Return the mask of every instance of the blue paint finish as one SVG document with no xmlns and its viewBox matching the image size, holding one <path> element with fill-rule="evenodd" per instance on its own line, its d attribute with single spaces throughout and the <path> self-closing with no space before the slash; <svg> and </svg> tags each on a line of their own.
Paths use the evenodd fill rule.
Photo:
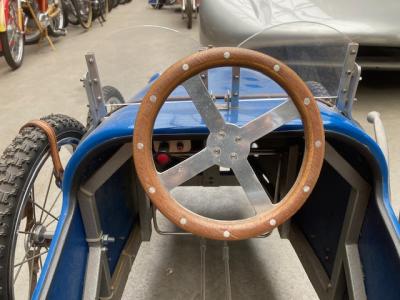
<svg viewBox="0 0 400 300">
<path fill-rule="evenodd" d="M 133 132 L 133 125 L 139 105 L 133 104 L 116 111 L 82 142 L 71 159 L 66 169 L 63 188 L 64 192 L 62 214 L 53 243 L 50 250 L 42 273 L 47 273 L 50 259 L 54 258 L 54 244 L 58 242 L 60 233 L 68 208 L 73 179 L 78 168 L 89 152 L 100 145 L 113 139 L 118 139 L 122 137 L 131 137 Z M 391 206 L 388 185 L 388 170 L 386 161 L 382 152 L 378 145 L 354 122 L 321 104 L 320 108 L 325 130 L 347 136 L 356 140 L 370 151 L 380 167 L 382 192 L 381 197 L 392 226 L 399 238 L 400 234 L 400 226 Z M 194 134 L 207 133 L 208 131 L 190 100 L 177 102 L 167 102 L 161 110 L 155 125 L 155 134 Z M 248 100 L 240 102 L 240 108 L 236 110 L 220 111 L 227 121 L 242 126 L 264 112 L 282 103 L 278 100 Z M 295 120 L 278 129 L 277 131 L 302 131 L 302 125 L 300 120 Z M 43 283 L 42 275 L 34 295 L 34 300 L 39 295 L 39 291 Z M 81 252 L 77 256 L 84 257 L 86 250 L 82 247 L 77 247 L 73 252 Z M 69 288 L 80 288 L 81 282 L 76 282 L 75 286 L 69 286 Z M 67 239 L 65 247 L 71 247 L 72 240 Z M 75 232 L 78 236 L 84 233 L 83 229 L 80 225 L 81 232 Z M 62 260 L 61 265 L 66 264 Z"/>
<path fill-rule="evenodd" d="M 88 248 L 82 220 L 79 209 L 75 209 L 70 229 L 67 238 L 68 243 L 65 244 L 62 251 L 61 258 L 56 270 L 51 287 L 49 290 L 48 299 L 67 300 L 76 299 L 80 299 L 82 294 L 83 288 L 84 278 L 87 260 L 87 256 Z M 37 299 L 37 293 L 35 293 L 32 299 Z M 64 275 L 68 273 L 68 277 Z"/>
<path fill-rule="evenodd" d="M 109 243 L 107 246 L 107 254 L 109 261 L 110 272 L 113 273 L 119 257 L 134 223 L 134 213 L 127 203 L 132 197 L 131 183 L 132 179 L 129 175 L 127 177 L 128 171 L 125 166 L 114 174 L 96 193 L 96 202 L 98 206 L 100 221 L 103 233 L 115 238 L 115 242 Z M 130 161 L 127 167 L 132 168 Z M 114 188 L 118 185 L 118 189 Z"/>
<path fill-rule="evenodd" d="M 392 238 L 386 229 L 382 217 L 379 213 L 376 201 L 371 200 L 368 205 L 364 222 L 361 232 L 358 246 L 365 276 L 365 282 L 368 299 L 373 300 L 378 300 L 382 299 L 389 300 L 396 300 L 400 299 L 400 258 L 395 248 L 386 246 L 393 244 Z"/>
</svg>

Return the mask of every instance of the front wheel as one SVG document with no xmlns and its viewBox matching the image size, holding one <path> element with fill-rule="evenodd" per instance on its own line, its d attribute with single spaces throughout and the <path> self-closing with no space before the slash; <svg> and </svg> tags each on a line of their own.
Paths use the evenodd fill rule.
<svg viewBox="0 0 400 300">
<path fill-rule="evenodd" d="M 20 67 L 22 63 L 24 55 L 24 38 L 23 34 L 18 27 L 18 2 L 15 0 L 11 0 L 8 4 L 9 15 L 6 26 L 6 32 L 0 32 L 0 42 L 2 46 L 2 51 L 6 60 L 8 64 L 12 69 L 16 69 Z"/>
<path fill-rule="evenodd" d="M 46 135 L 37 127 L 27 127 L 22 130 L 4 152 L 0 160 L 0 283 L 1 299 L 31 299 L 42 269 L 60 215 L 62 202 L 61 190 L 56 184 L 53 171 L 53 166 L 49 152 L 49 143 Z M 72 118 L 62 115 L 51 115 L 42 119 L 50 124 L 55 131 L 61 160 L 64 166 L 77 146 L 84 133 L 83 125 Z"/>
<path fill-rule="evenodd" d="M 77 13 L 77 17 L 79 22 L 83 28 L 88 29 L 91 27 L 93 19 L 93 9 L 91 0 L 72 0 L 72 2 L 74 6 Z"/>
</svg>

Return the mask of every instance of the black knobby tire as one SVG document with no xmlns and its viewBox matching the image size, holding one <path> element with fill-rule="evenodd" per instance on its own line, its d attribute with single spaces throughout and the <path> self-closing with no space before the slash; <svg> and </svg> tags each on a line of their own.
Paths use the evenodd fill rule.
<svg viewBox="0 0 400 300">
<path fill-rule="evenodd" d="M 10 278 L 12 273 L 11 257 L 14 256 L 16 236 L 16 229 L 19 229 L 19 211 L 24 210 L 27 202 L 26 190 L 30 188 L 28 182 L 40 173 L 40 161 L 48 155 L 49 147 L 48 141 L 46 136 L 39 128 L 29 127 L 22 130 L 5 150 L 0 159 L 0 299 L 14 299 L 13 290 Z M 67 116 L 61 115 L 50 115 L 41 119 L 51 124 L 56 133 L 58 140 L 73 139 L 77 143 L 82 137 L 84 133 L 84 128 L 81 123 Z"/>
<path fill-rule="evenodd" d="M 118 89 L 112 86 L 104 86 L 102 89 L 105 104 L 121 104 L 125 103 L 125 101 L 122 95 Z M 91 125 L 92 121 L 92 117 L 89 109 L 87 117 L 87 130 Z M 113 111 L 108 111 L 111 112 Z"/>
<path fill-rule="evenodd" d="M 186 0 L 186 6 L 185 6 L 187 21 L 187 28 L 190 29 L 192 28 L 193 16 L 193 0 Z"/>
<path fill-rule="evenodd" d="M 307 81 L 306 83 L 308 87 L 312 93 L 314 97 L 324 97 L 324 99 L 317 99 L 318 101 L 326 104 L 330 106 L 332 106 L 334 103 L 334 99 L 329 98 L 325 98 L 325 97 L 329 97 L 331 96 L 327 90 L 321 83 L 314 81 Z"/>
<path fill-rule="evenodd" d="M 320 83 L 315 81 L 307 81 L 306 83 L 309 88 L 315 97 L 324 97 L 329 96 L 329 94 L 325 87 Z"/>
<path fill-rule="evenodd" d="M 22 40 L 21 50 L 22 52 L 21 57 L 19 60 L 15 60 L 12 56 L 8 38 L 7 31 L 5 32 L 1 32 L 0 35 L 0 43 L 2 46 L 2 52 L 7 63 L 10 67 L 14 70 L 20 67 L 22 64 L 24 56 L 24 38 L 25 37 L 21 36 Z M 11 5 L 13 1 L 9 1 L 9 5 Z"/>
<path fill-rule="evenodd" d="M 125 103 L 125 101 L 122 95 L 119 90 L 112 86 L 104 86 L 102 89 L 105 103 L 108 104 L 120 104 Z"/>
</svg>

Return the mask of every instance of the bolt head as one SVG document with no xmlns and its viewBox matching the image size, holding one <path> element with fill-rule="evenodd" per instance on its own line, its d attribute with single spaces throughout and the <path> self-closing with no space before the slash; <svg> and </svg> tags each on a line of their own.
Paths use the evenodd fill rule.
<svg viewBox="0 0 400 300">
<path fill-rule="evenodd" d="M 219 155 L 221 151 L 220 148 L 216 148 L 213 150 L 214 154 Z"/>
</svg>

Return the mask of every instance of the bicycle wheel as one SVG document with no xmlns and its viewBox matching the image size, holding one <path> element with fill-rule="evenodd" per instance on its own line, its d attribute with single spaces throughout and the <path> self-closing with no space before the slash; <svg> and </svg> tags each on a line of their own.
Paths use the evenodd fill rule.
<svg viewBox="0 0 400 300">
<path fill-rule="evenodd" d="M 49 144 L 46 136 L 39 128 L 29 127 L 22 130 L 4 152 L 0 160 L 0 287 L 2 294 L 1 299 L 30 299 L 35 288 L 51 242 L 52 236 L 57 225 L 61 207 L 61 190 L 55 183 L 52 163 L 49 153 Z M 78 121 L 63 115 L 51 115 L 44 118 L 55 130 L 61 159 L 64 165 L 71 155 L 84 133 L 84 128 Z"/>
<path fill-rule="evenodd" d="M 0 42 L 2 46 L 2 51 L 6 61 L 12 69 L 16 69 L 21 66 L 23 60 L 24 54 L 24 36 L 20 31 L 18 27 L 18 4 L 16 0 L 12 0 L 8 2 L 9 17 L 6 26 L 6 31 L 0 33 Z"/>
<path fill-rule="evenodd" d="M 79 21 L 79 22 L 83 28 L 88 29 L 91 27 L 93 19 L 93 9 L 92 5 L 91 0 L 71 0 L 74 6 L 77 13 L 77 17 Z"/>
</svg>

